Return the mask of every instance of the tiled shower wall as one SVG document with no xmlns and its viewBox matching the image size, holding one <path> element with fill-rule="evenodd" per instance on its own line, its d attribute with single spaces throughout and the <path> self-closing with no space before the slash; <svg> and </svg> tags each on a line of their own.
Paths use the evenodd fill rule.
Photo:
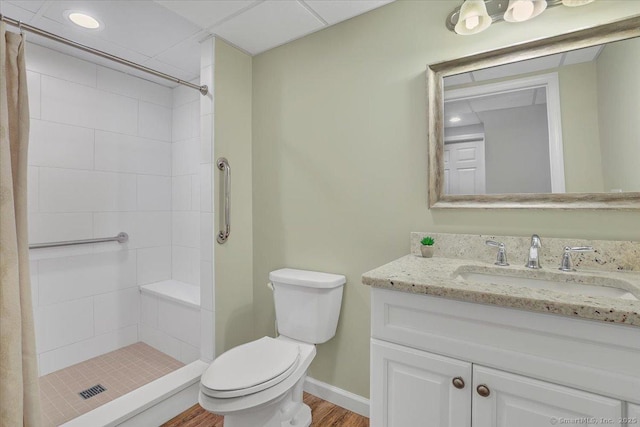
<svg viewBox="0 0 640 427">
<path fill-rule="evenodd" d="M 178 137 L 183 128 L 173 117 L 174 97 L 171 89 L 31 44 L 26 47 L 31 123 L 29 159 L 29 227 L 31 243 L 113 236 L 122 230 L 130 234 L 130 242 L 122 245 L 115 243 L 51 249 L 30 250 L 37 345 L 40 373 L 44 374 L 138 341 L 139 301 L 138 285 L 168 279 L 172 277 L 172 165 L 179 174 L 187 169 L 188 162 L 172 143 L 172 123 L 176 124 Z M 186 243 L 198 242 L 198 238 L 188 234 Z"/>
</svg>

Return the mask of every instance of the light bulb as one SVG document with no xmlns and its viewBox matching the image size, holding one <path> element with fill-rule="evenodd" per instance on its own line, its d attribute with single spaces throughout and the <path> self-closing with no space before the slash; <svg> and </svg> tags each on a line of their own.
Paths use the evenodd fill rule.
<svg viewBox="0 0 640 427">
<path fill-rule="evenodd" d="M 520 22 L 529 19 L 533 12 L 534 7 L 532 2 L 527 0 L 520 0 L 515 3 L 513 9 L 513 16 L 514 20 Z"/>
<path fill-rule="evenodd" d="M 470 16 L 472 17 L 468 17 L 465 21 L 465 27 L 470 30 L 474 29 L 475 28 L 479 25 L 480 21 L 478 16 Z"/>
</svg>

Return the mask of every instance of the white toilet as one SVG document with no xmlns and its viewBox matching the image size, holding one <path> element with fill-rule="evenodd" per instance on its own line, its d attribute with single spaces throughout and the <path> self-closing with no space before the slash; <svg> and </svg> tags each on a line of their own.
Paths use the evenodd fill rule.
<svg viewBox="0 0 640 427">
<path fill-rule="evenodd" d="M 202 376 L 198 403 L 207 411 L 225 416 L 224 427 L 288 427 L 293 426 L 308 427 L 311 423 L 311 409 L 302 402 L 304 382 L 307 370 L 316 354 L 315 345 L 326 342 L 335 335 L 341 305 L 343 286 L 346 281 L 345 276 L 318 272 L 285 268 L 271 272 L 269 278 L 273 286 L 277 324 L 279 335 L 276 339 L 265 337 L 229 350 L 214 360 Z"/>
</svg>

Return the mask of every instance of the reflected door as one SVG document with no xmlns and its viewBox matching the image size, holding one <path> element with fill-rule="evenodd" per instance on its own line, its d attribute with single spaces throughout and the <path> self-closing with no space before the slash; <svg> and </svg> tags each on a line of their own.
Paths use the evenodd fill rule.
<svg viewBox="0 0 640 427">
<path fill-rule="evenodd" d="M 484 139 L 478 139 L 464 142 L 445 142 L 444 151 L 444 186 L 445 194 L 453 195 L 456 194 L 486 194 L 485 181 L 485 170 Z"/>
</svg>

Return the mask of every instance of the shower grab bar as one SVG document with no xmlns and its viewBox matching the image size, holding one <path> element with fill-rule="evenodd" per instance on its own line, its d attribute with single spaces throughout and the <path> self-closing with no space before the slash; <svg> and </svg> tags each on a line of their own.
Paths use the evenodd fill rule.
<svg viewBox="0 0 640 427">
<path fill-rule="evenodd" d="M 119 243 L 126 243 L 129 238 L 128 234 L 125 232 L 120 232 L 117 236 L 105 238 L 86 239 L 82 240 L 61 241 L 57 242 L 43 243 L 33 244 L 29 245 L 29 249 L 36 249 L 57 247 L 78 245 L 99 243 L 116 241 Z"/>
<path fill-rule="evenodd" d="M 224 176 L 225 180 L 224 185 L 224 193 L 222 199 L 223 207 L 224 205 L 223 214 L 220 216 L 221 228 L 217 236 L 217 242 L 220 244 L 224 244 L 229 237 L 231 229 L 230 224 L 230 166 L 228 160 L 223 157 L 217 159 L 216 163 L 219 170 L 224 172 Z"/>
</svg>

